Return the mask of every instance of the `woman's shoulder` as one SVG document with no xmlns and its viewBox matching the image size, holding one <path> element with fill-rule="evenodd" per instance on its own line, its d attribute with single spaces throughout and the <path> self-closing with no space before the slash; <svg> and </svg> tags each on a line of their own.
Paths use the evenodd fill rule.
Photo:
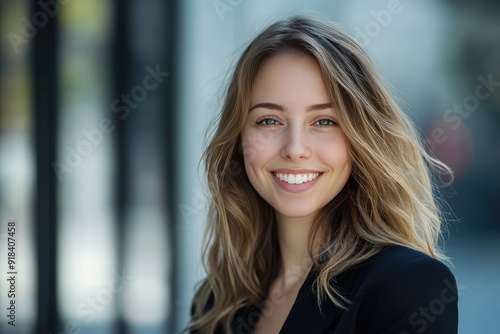
<svg viewBox="0 0 500 334">
<path fill-rule="evenodd" d="M 359 266 L 360 272 L 366 275 L 375 276 L 387 277 L 391 274 L 395 274 L 406 271 L 420 273 L 418 272 L 433 274 L 440 276 L 453 277 L 453 275 L 449 268 L 442 262 L 422 252 L 403 246 L 387 246 L 374 256 Z"/>
<path fill-rule="evenodd" d="M 394 289 L 400 286 L 407 287 L 412 286 L 425 288 L 433 285 L 446 286 L 450 285 L 456 286 L 455 277 L 446 264 L 422 252 L 403 246 L 388 246 L 375 255 L 371 258 L 355 268 L 357 275 L 357 289 L 379 289 L 385 285 L 393 286 Z"/>
<path fill-rule="evenodd" d="M 432 328 L 431 333 L 456 333 L 453 329 L 458 325 L 458 292 L 455 278 L 452 272 L 444 263 L 424 253 L 402 246 L 391 246 L 384 249 L 362 265 L 358 267 L 355 283 L 351 291 L 354 304 L 362 308 L 369 307 L 373 312 L 370 317 L 374 328 L 386 329 L 400 326 L 423 330 Z"/>
</svg>

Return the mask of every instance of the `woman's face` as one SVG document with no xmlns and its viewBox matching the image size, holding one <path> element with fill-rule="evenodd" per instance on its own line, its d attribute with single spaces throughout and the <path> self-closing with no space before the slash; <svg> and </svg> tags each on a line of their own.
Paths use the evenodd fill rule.
<svg viewBox="0 0 500 334">
<path fill-rule="evenodd" d="M 277 211 L 277 215 L 297 218 L 313 215 L 335 197 L 345 185 L 351 172 L 351 167 L 346 139 L 342 130 L 338 124 L 336 113 L 332 106 L 318 65 L 313 57 L 306 55 L 278 55 L 266 60 L 261 66 L 252 85 L 251 104 L 246 123 L 241 135 L 245 169 L 251 183 L 258 193 Z"/>
</svg>

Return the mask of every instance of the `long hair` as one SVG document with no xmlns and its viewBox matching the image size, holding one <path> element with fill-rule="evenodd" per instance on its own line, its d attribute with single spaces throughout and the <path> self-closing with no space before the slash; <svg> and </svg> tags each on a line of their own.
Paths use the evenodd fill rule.
<svg viewBox="0 0 500 334">
<path fill-rule="evenodd" d="M 311 55 L 319 64 L 326 87 L 347 140 L 353 170 L 344 188 L 319 213 L 312 226 L 309 237 L 309 251 L 313 266 L 319 273 L 314 285 L 319 306 L 327 298 L 342 308 L 348 307 L 348 302 L 335 288 L 332 278 L 371 257 L 388 245 L 402 245 L 420 251 L 440 260 L 447 260 L 439 246 L 441 231 L 441 214 L 431 178 L 433 172 L 452 175 L 450 169 L 426 152 L 411 121 L 401 110 L 388 92 L 366 53 L 353 39 L 332 23 L 300 16 L 274 23 L 258 35 L 243 52 L 236 65 L 227 89 L 222 109 L 216 120 L 216 128 L 203 156 L 211 199 L 203 257 L 208 276 L 194 300 L 194 316 L 186 328 L 212 334 L 219 325 L 228 333 L 231 323 L 238 311 L 263 300 L 272 281 L 276 277 L 280 256 L 273 209 L 253 188 L 244 170 L 240 135 L 247 119 L 250 102 L 252 83 L 261 64 L 265 59 L 285 53 L 297 53 Z M 320 240 L 320 248 L 313 247 L 313 240 Z"/>
</svg>

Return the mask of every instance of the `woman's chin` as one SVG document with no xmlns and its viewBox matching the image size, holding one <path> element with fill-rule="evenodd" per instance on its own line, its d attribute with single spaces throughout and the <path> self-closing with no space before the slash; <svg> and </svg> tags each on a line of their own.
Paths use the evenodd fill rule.
<svg viewBox="0 0 500 334">
<path fill-rule="evenodd" d="M 292 207 L 288 207 L 286 208 L 280 208 L 280 210 L 275 209 L 275 212 L 278 219 L 303 219 L 312 218 L 317 214 L 318 210 L 319 209 L 308 208 Z"/>
</svg>

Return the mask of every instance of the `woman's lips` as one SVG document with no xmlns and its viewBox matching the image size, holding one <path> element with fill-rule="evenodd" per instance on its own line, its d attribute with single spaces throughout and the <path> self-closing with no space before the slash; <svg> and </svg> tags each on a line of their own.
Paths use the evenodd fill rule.
<svg viewBox="0 0 500 334">
<path fill-rule="evenodd" d="M 318 177 L 320 173 L 319 172 L 309 173 L 301 173 L 297 174 L 293 173 L 280 173 L 274 172 L 274 175 L 279 179 L 290 184 L 300 184 L 312 181 L 313 180 Z"/>
<path fill-rule="evenodd" d="M 309 189 L 317 183 L 323 173 L 320 172 L 307 170 L 308 173 L 299 172 L 289 173 L 283 173 L 280 171 L 275 171 L 271 172 L 273 178 L 278 185 L 283 189 L 289 192 L 296 193 L 305 191 Z M 300 181 L 302 183 L 296 183 Z M 286 181 L 281 179 L 286 179 Z"/>
</svg>

